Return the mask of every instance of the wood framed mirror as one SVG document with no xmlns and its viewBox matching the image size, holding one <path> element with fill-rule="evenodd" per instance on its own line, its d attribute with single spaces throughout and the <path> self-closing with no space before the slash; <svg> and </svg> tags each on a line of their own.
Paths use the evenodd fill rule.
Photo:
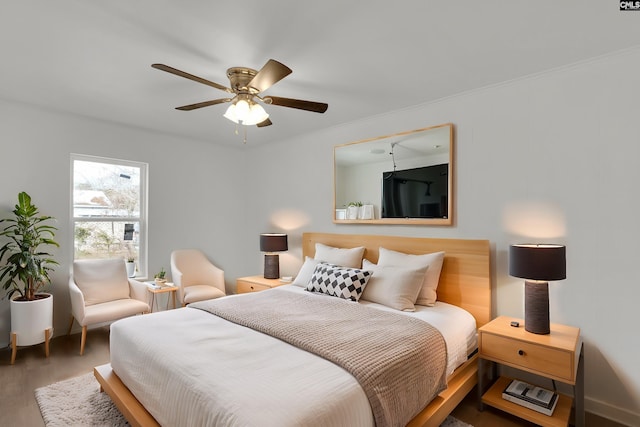
<svg viewBox="0 0 640 427">
<path fill-rule="evenodd" d="M 437 225 L 452 225 L 454 213 L 453 193 L 454 155 L 454 127 L 452 123 L 433 126 L 334 146 L 334 200 L 333 223 Z"/>
</svg>

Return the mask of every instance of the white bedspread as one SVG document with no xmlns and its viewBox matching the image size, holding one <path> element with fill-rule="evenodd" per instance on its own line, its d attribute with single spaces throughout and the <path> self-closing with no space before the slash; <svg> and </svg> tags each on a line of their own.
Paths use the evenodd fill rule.
<svg viewBox="0 0 640 427">
<path fill-rule="evenodd" d="M 111 363 L 115 372 L 157 421 L 163 426 L 340 426 L 373 426 L 373 418 L 366 396 L 354 378 L 341 368 L 332 363 L 276 339 L 221 319 L 201 310 L 184 308 L 123 319 L 111 325 Z M 420 307 L 418 311 L 404 314 L 425 319 L 441 331 L 447 344 L 449 357 L 448 373 L 466 360 L 469 343 L 475 339 L 475 322 L 468 312 L 447 304 L 437 302 L 436 307 Z M 303 292 L 301 287 L 283 286 L 269 292 L 284 291 Z M 383 309 L 379 304 L 367 303 Z M 226 298 L 243 298 L 239 295 Z"/>
</svg>

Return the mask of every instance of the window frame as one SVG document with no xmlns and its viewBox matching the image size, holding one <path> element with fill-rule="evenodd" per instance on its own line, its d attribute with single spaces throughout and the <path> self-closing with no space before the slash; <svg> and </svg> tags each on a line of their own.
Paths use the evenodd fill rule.
<svg viewBox="0 0 640 427">
<path fill-rule="evenodd" d="M 71 153 L 70 162 L 70 195 L 69 199 L 70 211 L 70 221 L 71 259 L 75 261 L 75 233 L 76 223 L 81 222 L 117 222 L 121 223 L 132 222 L 139 222 L 139 232 L 138 239 L 139 241 L 136 279 L 145 279 L 148 275 L 148 168 L 148 163 L 130 160 L 113 158 L 75 153 Z M 121 217 L 117 218 L 100 216 L 90 217 L 75 217 L 74 200 L 75 180 L 74 182 L 75 162 L 80 161 L 123 166 L 130 167 L 139 168 L 140 172 L 140 210 L 139 217 Z"/>
</svg>

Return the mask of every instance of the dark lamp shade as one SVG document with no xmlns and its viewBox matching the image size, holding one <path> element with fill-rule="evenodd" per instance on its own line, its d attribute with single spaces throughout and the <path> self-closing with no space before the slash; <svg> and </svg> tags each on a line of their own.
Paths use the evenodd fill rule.
<svg viewBox="0 0 640 427">
<path fill-rule="evenodd" d="M 278 233 L 265 233 L 260 235 L 260 251 L 265 252 L 279 252 L 288 250 L 287 235 Z"/>
<path fill-rule="evenodd" d="M 546 244 L 516 244 L 509 247 L 509 274 L 512 276 L 525 279 L 543 281 L 552 281 L 566 279 L 566 247 L 562 245 Z"/>
</svg>

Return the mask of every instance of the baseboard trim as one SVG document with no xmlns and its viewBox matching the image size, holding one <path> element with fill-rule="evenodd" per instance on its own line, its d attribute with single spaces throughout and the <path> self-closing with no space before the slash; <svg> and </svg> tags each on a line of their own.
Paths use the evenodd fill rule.
<svg viewBox="0 0 640 427">
<path fill-rule="evenodd" d="M 640 425 L 640 414 L 597 400 L 591 398 L 585 397 L 585 407 L 586 411 L 599 416 L 616 422 L 623 425 L 631 427 L 638 426 Z"/>
</svg>

